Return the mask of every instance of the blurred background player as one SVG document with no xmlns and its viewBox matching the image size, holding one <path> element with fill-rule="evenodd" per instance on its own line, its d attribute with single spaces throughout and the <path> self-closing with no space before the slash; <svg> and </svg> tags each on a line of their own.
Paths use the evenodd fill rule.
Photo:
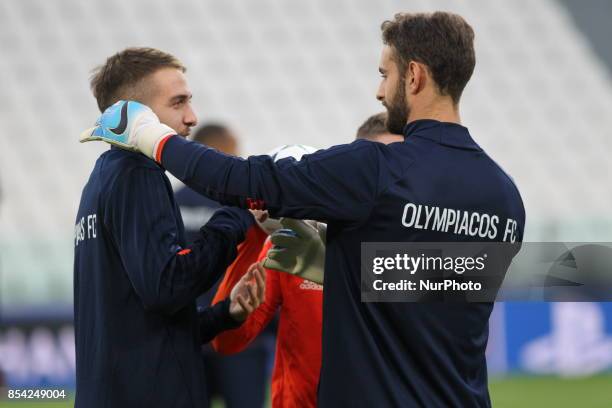
<svg viewBox="0 0 612 408">
<path fill-rule="evenodd" d="M 388 131 L 386 126 L 387 114 L 386 112 L 381 112 L 371 116 L 358 128 L 356 138 L 358 140 L 368 140 L 381 143 L 388 144 L 405 140 L 404 139 L 404 135 L 393 134 Z"/>
<path fill-rule="evenodd" d="M 316 407 L 317 386 L 321 364 L 321 343 L 323 286 L 295 274 L 292 268 L 284 268 L 289 274 L 266 268 L 266 289 L 265 300 L 255 312 L 248 317 L 241 327 L 219 334 L 211 343 L 215 350 L 223 354 L 232 354 L 241 352 L 253 342 L 279 312 L 278 330 L 274 366 L 271 385 L 272 407 Z M 265 213 L 258 219 L 258 227 L 252 227 L 248 232 L 245 241 L 239 246 L 237 258 L 226 272 L 213 301 L 213 304 L 222 300 L 230 293 L 233 286 L 255 262 L 264 262 L 274 243 L 267 237 L 271 232 L 273 239 L 278 233 L 282 237 L 286 236 L 287 230 L 275 230 L 278 226 L 267 219 Z M 356 138 L 379 142 L 386 144 L 403 140 L 403 136 L 390 134 L 385 127 L 386 112 L 369 117 L 359 128 Z M 293 227 L 296 233 L 296 247 L 303 247 L 309 244 L 299 230 L 313 228 L 304 221 L 287 219 L 282 225 Z M 275 250 L 274 265 L 295 265 L 298 252 Z M 322 265 L 313 265 L 322 272 Z M 302 156 L 295 156 L 298 161 Z"/>
<path fill-rule="evenodd" d="M 224 401 L 226 408 L 259 408 L 264 405 L 269 374 L 269 363 L 272 357 L 271 349 L 274 339 L 275 328 L 271 325 L 266 334 L 254 342 L 240 353 L 232 356 L 222 356 L 214 352 L 208 344 L 204 345 L 202 349 L 207 393 L 209 406 L 212 398 L 220 398 Z M 176 191 L 175 195 L 184 223 L 187 242 L 192 242 L 198 237 L 200 229 L 221 206 L 217 202 L 197 193 L 187 186 L 183 186 Z M 193 141 L 207 145 L 227 154 L 239 156 L 238 138 L 230 128 L 220 123 L 209 122 L 198 127 L 191 137 Z M 199 307 L 209 307 L 218 286 L 218 280 L 212 288 L 198 298 L 197 303 Z"/>
<path fill-rule="evenodd" d="M 197 193 L 189 187 L 183 185 L 175 191 L 175 197 L 180 209 L 185 229 L 187 242 L 193 242 L 197 236 L 200 227 L 209 220 L 213 213 L 222 206 L 217 202 Z M 222 124 L 209 122 L 202 125 L 197 128 L 190 137 L 193 141 L 207 145 L 225 153 L 237 156 L 239 155 L 238 143 L 238 139 L 232 130 Z M 199 299 L 205 299 L 205 294 Z"/>
</svg>

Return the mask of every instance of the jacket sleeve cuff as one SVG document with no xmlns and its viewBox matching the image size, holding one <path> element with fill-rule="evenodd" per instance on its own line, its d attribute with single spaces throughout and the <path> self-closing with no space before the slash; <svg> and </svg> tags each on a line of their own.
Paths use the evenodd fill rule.
<svg viewBox="0 0 612 408">
<path fill-rule="evenodd" d="M 235 320 L 230 314 L 230 301 L 229 297 L 224 300 L 212 306 L 204 308 L 198 307 L 198 314 L 200 338 L 201 343 L 204 344 L 208 342 L 221 332 L 239 327 L 242 323 Z"/>
</svg>

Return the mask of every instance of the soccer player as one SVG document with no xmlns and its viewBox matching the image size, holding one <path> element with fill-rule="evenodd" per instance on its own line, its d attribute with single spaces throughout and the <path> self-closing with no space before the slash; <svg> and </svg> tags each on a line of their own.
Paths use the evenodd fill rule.
<svg viewBox="0 0 612 408">
<path fill-rule="evenodd" d="M 214 307 L 197 311 L 195 299 L 217 280 L 236 255 L 236 247 L 254 220 L 248 211 L 232 208 L 219 210 L 201 230 L 193 244 L 186 246 L 182 221 L 168 179 L 159 165 L 143 155 L 113 147 L 100 156 L 82 193 L 75 230 L 74 287 L 76 358 L 76 407 L 201 407 L 206 403 L 200 346 L 222 330 L 237 327 L 258 305 L 263 298 L 263 271 L 253 268 L 235 287 L 228 297 Z M 154 49 L 136 48 L 123 51 L 109 58 L 95 73 L 90 84 L 101 112 L 121 98 L 131 98 L 152 106 L 158 117 L 184 137 L 197 122 L 190 105 L 191 95 L 184 75 L 185 67 L 173 56 Z M 118 124 L 116 131 L 126 126 L 126 122 Z"/>
<path fill-rule="evenodd" d="M 403 406 L 490 407 L 485 354 L 492 303 L 398 303 L 361 301 L 361 242 L 521 242 L 526 215 L 519 191 L 510 177 L 484 152 L 461 123 L 459 108 L 461 95 L 475 68 L 474 31 L 463 18 L 453 13 L 437 12 L 429 14 L 400 13 L 382 25 L 383 46 L 379 67 L 382 79 L 376 96 L 388 110 L 387 127 L 393 133 L 402 132 L 406 141 L 387 145 L 358 141 L 304 156 L 300 161 L 285 159 L 275 163 L 266 156 L 254 156 L 246 160 L 221 155 L 215 151 L 174 136 L 172 130 L 156 122 L 152 112 L 139 104 L 127 118 L 129 126 L 121 136 L 108 131 L 120 121 L 119 105 L 102 115 L 98 127 L 82 135 L 82 141 L 98 139 L 138 150 L 151 157 L 188 185 L 233 205 L 265 207 L 274 216 L 328 221 L 325 264 L 321 373 L 318 391 L 319 407 Z M 488 221 L 480 231 L 432 224 L 403 222 L 406 210 L 418 205 Z M 519 244 L 503 260 L 502 271 L 506 270 Z"/>
<path fill-rule="evenodd" d="M 274 241 L 267 239 L 271 229 L 264 220 L 263 228 L 255 227 L 250 229 L 245 240 L 239 247 L 236 260 L 226 272 L 214 298 L 213 304 L 227 297 L 231 290 L 254 262 L 264 263 L 275 269 L 266 268 L 266 294 L 264 302 L 247 319 L 241 327 L 221 333 L 211 342 L 214 349 L 223 354 L 241 353 L 256 339 L 279 312 L 279 319 L 274 366 L 271 387 L 272 407 L 277 408 L 295 406 L 306 407 L 316 407 L 316 392 L 321 364 L 321 336 L 323 288 L 322 284 L 323 266 L 311 259 L 301 261 L 296 258 L 309 257 L 309 251 L 305 250 L 318 235 L 316 227 L 302 221 L 286 219 L 282 221 L 285 227 L 293 227 L 296 233 L 292 240 L 292 250 L 275 249 L 276 256 L 272 262 L 267 257 Z M 403 140 L 403 136 L 390 134 L 385 127 L 386 113 L 370 116 L 358 129 L 357 138 L 388 144 Z M 297 264 L 307 265 L 319 275 L 314 281 L 304 279 L 303 270 L 293 271 Z M 272 233 L 272 238 L 281 233 L 280 237 L 286 237 L 287 229 Z M 323 249 L 316 259 L 324 258 L 324 241 L 318 245 Z M 279 273 L 276 268 L 290 273 Z"/>
<path fill-rule="evenodd" d="M 381 112 L 371 116 L 357 129 L 356 140 L 368 140 L 379 143 L 388 144 L 403 141 L 404 139 L 401 133 L 397 134 L 394 134 L 388 131 L 386 124 L 387 116 L 386 112 Z"/>
<path fill-rule="evenodd" d="M 240 353 L 230 356 L 223 356 L 215 352 L 209 344 L 202 347 L 207 392 L 209 400 L 214 397 L 222 399 L 226 408 L 260 408 L 264 406 L 266 397 L 266 390 L 269 378 L 268 374 L 272 351 L 269 345 L 273 343 L 274 332 L 270 326 L 269 338 L 260 338 Z M 196 192 L 191 188 L 184 186 L 174 193 L 185 227 L 187 244 L 194 241 L 198 238 L 200 228 L 222 205 Z M 194 141 L 214 148 L 226 154 L 238 155 L 238 139 L 232 129 L 220 123 L 209 122 L 197 127 L 189 138 Z M 216 284 L 197 299 L 198 307 L 209 307 L 218 288 L 219 279 Z M 255 225 L 250 229 L 258 229 Z"/>
</svg>

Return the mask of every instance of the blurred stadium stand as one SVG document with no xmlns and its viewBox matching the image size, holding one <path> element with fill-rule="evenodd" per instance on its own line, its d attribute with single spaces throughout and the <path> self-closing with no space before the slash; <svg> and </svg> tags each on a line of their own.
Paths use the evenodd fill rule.
<svg viewBox="0 0 612 408">
<path fill-rule="evenodd" d="M 2 201 L 0 205 L 0 302 L 5 312 L 27 306 L 70 305 L 72 301 L 72 234 L 80 192 L 98 155 L 107 148 L 103 143 L 77 144 L 79 132 L 93 123 L 99 113 L 88 87 L 89 72 L 109 55 L 128 46 L 153 46 L 175 54 L 186 63 L 196 110 L 201 120 L 214 119 L 229 123 L 245 138 L 241 143 L 248 154 L 262 154 L 280 144 L 299 143 L 324 147 L 353 140 L 358 125 L 369 115 L 383 109 L 374 98 L 379 79 L 377 69 L 381 44 L 379 24 L 399 10 L 428 11 L 439 9 L 456 11 L 466 17 L 476 30 L 477 70 L 463 97 L 463 119 L 478 142 L 514 177 L 524 197 L 528 220 L 527 240 L 610 241 L 612 228 L 610 176 L 612 172 L 612 83 L 610 74 L 563 5 L 551 0 L 405 1 L 335 0 L 295 1 L 107 0 L 87 1 L 11 0 L 0 2 L 0 127 L 3 133 L 0 166 Z"/>
<path fill-rule="evenodd" d="M 361 120 L 382 108 L 374 98 L 378 79 L 377 66 L 381 45 L 379 24 L 399 9 L 423 10 L 448 9 L 462 13 L 475 28 L 478 60 L 475 74 L 464 95 L 463 118 L 477 140 L 513 175 L 522 191 L 528 213 L 528 239 L 601 240 L 611 232 L 609 214 L 612 192 L 607 183 L 612 169 L 609 153 L 612 149 L 612 83 L 608 73 L 561 5 L 551 1 L 416 1 L 410 2 L 332 1 L 288 2 L 267 0 L 255 2 L 182 0 L 178 1 L 74 1 L 23 0 L 0 2 L 0 48 L 5 53 L 0 62 L 0 124 L 4 132 L 1 169 L 4 198 L 0 212 L 4 302 L 69 300 L 71 292 L 71 234 L 80 191 L 95 160 L 105 146 L 100 144 L 79 145 L 76 141 L 80 131 L 93 123 L 98 113 L 88 87 L 88 72 L 111 54 L 127 46 L 150 45 L 173 53 L 185 61 L 199 118 L 219 118 L 235 126 L 245 137 L 245 151 L 258 154 L 284 143 L 304 143 L 323 147 L 351 140 Z"/>
</svg>

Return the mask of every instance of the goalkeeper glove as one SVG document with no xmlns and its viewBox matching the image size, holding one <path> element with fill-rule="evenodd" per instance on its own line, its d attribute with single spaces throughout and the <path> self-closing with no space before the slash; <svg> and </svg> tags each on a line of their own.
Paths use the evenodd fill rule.
<svg viewBox="0 0 612 408">
<path fill-rule="evenodd" d="M 145 105 L 134 101 L 119 101 L 106 109 L 97 122 L 95 126 L 83 132 L 80 138 L 81 143 L 90 141 L 101 140 L 124 149 L 140 152 L 155 160 L 160 161 L 157 152 L 161 140 L 177 133 L 172 128 L 161 123 L 153 111 Z"/>
<path fill-rule="evenodd" d="M 289 273 L 319 284 L 323 284 L 324 276 L 326 225 L 322 223 L 313 223 L 287 218 L 282 218 L 281 223 L 286 229 L 279 230 L 271 235 L 271 240 L 274 245 L 268 252 L 264 263 L 264 267 Z"/>
</svg>

